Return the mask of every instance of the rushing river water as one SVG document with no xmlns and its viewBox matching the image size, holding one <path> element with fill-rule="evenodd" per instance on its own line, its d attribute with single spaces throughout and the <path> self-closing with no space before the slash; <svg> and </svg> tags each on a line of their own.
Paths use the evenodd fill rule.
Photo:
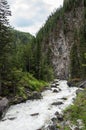
<svg viewBox="0 0 86 130">
<path fill-rule="evenodd" d="M 8 110 L 5 116 L 1 122 L 0 120 L 0 130 L 37 130 L 44 126 L 46 127 L 50 122 L 50 120 L 54 117 L 56 112 L 62 113 L 62 112 L 65 108 L 71 104 L 76 96 L 76 92 L 77 88 L 75 87 L 71 87 L 69 88 L 66 81 L 59 81 L 57 87 L 57 88 L 52 87 L 50 90 L 46 90 L 43 92 L 42 93 L 43 99 L 37 100 L 31 101 L 33 100 L 28 100 L 26 103 L 22 103 L 17 105 L 11 106 Z M 59 104 L 57 103 L 59 102 L 63 102 L 63 104 Z M 51 105 L 55 103 L 56 103 L 59 105 Z M 60 92 L 53 92 L 53 90 L 58 91 Z M 64 100 L 64 98 L 66 99 L 68 100 Z"/>
</svg>

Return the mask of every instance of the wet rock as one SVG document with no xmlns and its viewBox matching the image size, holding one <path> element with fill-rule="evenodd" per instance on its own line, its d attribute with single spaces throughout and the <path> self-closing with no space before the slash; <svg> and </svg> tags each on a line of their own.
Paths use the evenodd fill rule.
<svg viewBox="0 0 86 130">
<path fill-rule="evenodd" d="M 51 84 L 51 88 L 54 87 L 52 88 L 57 88 L 56 84 Z"/>
<path fill-rule="evenodd" d="M 8 119 L 4 119 L 4 118 L 0 121 L 6 121 Z"/>
<path fill-rule="evenodd" d="M 26 100 L 22 98 L 24 97 L 15 97 L 10 99 L 10 104 L 17 104 L 21 103 L 25 101 Z"/>
<path fill-rule="evenodd" d="M 64 103 L 62 102 L 55 102 L 50 105 L 56 105 L 54 106 L 58 105 L 62 105 Z"/>
<path fill-rule="evenodd" d="M 82 88 L 86 88 L 86 81 L 82 81 L 84 82 L 80 83 L 79 87 Z"/>
<path fill-rule="evenodd" d="M 57 117 L 56 119 L 55 117 L 51 119 L 51 121 L 56 122 L 57 121 Z"/>
<path fill-rule="evenodd" d="M 60 122 L 64 120 L 63 117 L 63 115 L 58 112 L 55 113 L 55 114 L 57 118 Z"/>
<path fill-rule="evenodd" d="M 56 83 L 56 86 L 59 86 L 59 83 Z"/>
<path fill-rule="evenodd" d="M 67 84 L 70 88 L 71 87 L 74 85 L 71 81 L 68 81 Z"/>
<path fill-rule="evenodd" d="M 30 116 L 38 116 L 40 114 L 38 113 L 32 113 L 34 114 L 30 114 Z"/>
<path fill-rule="evenodd" d="M 59 92 L 56 88 L 55 90 L 54 88 L 53 93 L 58 93 Z"/>
<path fill-rule="evenodd" d="M 49 130 L 58 130 L 57 127 L 57 125 L 51 125 L 50 127 L 49 125 Z"/>
<path fill-rule="evenodd" d="M 7 119 L 12 120 L 16 119 L 16 117 L 10 117 Z"/>
<path fill-rule="evenodd" d="M 64 120 L 63 117 L 63 115 L 58 115 L 57 118 L 60 122 Z"/>
<path fill-rule="evenodd" d="M 2 98 L 0 101 L 0 117 L 1 119 L 4 115 L 6 111 L 9 106 L 9 102 L 7 98 Z"/>
<path fill-rule="evenodd" d="M 60 99 L 64 100 L 68 100 L 67 99 L 66 97 L 64 97 Z"/>
<path fill-rule="evenodd" d="M 41 93 L 34 91 L 36 92 L 34 92 L 29 96 L 28 97 L 29 100 L 40 99 L 42 99 L 42 97 Z"/>
</svg>

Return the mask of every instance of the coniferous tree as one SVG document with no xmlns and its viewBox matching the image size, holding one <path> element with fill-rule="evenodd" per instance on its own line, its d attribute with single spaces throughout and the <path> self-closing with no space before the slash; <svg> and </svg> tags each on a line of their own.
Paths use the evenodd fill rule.
<svg viewBox="0 0 86 130">
<path fill-rule="evenodd" d="M 7 65 L 7 61 L 6 61 L 9 49 L 10 49 L 10 45 L 9 42 L 10 44 L 9 35 L 10 37 L 9 32 L 10 32 L 9 29 L 10 31 L 9 25 L 8 18 L 6 17 L 11 15 L 11 11 L 10 13 L 9 8 L 7 1 L 5 0 L 0 0 L 0 91 L 1 93 L 2 82 L 4 77 L 6 73 L 7 66 L 5 65 Z"/>
</svg>

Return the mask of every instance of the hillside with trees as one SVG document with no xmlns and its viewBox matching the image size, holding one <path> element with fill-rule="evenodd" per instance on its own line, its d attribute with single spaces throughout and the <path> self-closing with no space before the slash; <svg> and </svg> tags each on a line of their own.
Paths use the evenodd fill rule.
<svg viewBox="0 0 86 130">
<path fill-rule="evenodd" d="M 12 97 L 10 98 L 14 97 L 14 101 L 16 98 L 16 101 L 18 97 L 20 97 L 24 99 L 27 99 L 29 95 L 28 96 L 27 91 L 33 91 L 37 90 L 38 91 L 43 88 L 43 87 L 47 85 L 47 83 L 43 81 L 39 81 L 35 78 L 33 76 L 33 72 L 31 75 L 30 72 L 34 70 L 30 68 L 33 67 L 34 64 L 32 64 L 33 58 L 32 47 L 31 40 L 35 38 L 31 35 L 31 34 L 18 31 L 17 31 L 10 27 L 9 22 L 7 17 L 11 15 L 11 13 L 7 1 L 3 0 L 1 0 L 0 3 L 0 94 L 3 98 L 3 96 L 7 96 L 8 98 Z"/>
<path fill-rule="evenodd" d="M 19 95 L 24 97 L 27 98 L 26 94 L 26 90 L 31 91 L 40 90 L 47 84 L 46 82 L 52 81 L 56 76 L 56 78 L 72 80 L 77 79 L 80 81 L 86 78 L 86 60 L 85 56 L 86 52 L 86 36 L 85 38 L 86 31 L 85 27 L 86 23 L 86 11 L 85 6 L 86 4 L 84 0 L 65 0 L 63 6 L 58 9 L 49 16 L 44 25 L 39 31 L 35 37 L 28 33 L 21 32 L 14 29 L 10 27 L 7 17 L 11 15 L 7 1 L 3 0 L 0 3 L 0 51 L 0 90 L 1 96 L 5 96 L 8 95 L 8 97 L 13 96 Z"/>
</svg>

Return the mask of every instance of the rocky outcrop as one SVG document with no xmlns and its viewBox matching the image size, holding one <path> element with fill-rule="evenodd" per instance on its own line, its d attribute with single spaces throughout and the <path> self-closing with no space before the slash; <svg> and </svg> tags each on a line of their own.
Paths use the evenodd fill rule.
<svg viewBox="0 0 86 130">
<path fill-rule="evenodd" d="M 4 115 L 6 111 L 9 106 L 9 102 L 7 98 L 1 98 L 0 101 L 0 117 L 1 119 Z"/>
<path fill-rule="evenodd" d="M 83 16 L 84 18 L 83 13 L 84 15 L 83 11 L 84 11 L 83 1 L 80 1 L 80 3 L 76 8 L 72 7 L 71 10 L 66 11 L 65 13 L 65 10 L 63 15 L 58 14 L 58 12 L 61 12 L 61 10 L 57 12 L 55 12 L 55 14 L 57 13 L 57 16 L 60 15 L 55 24 L 55 26 L 53 26 L 53 31 L 49 31 L 49 35 L 47 39 L 45 35 L 44 36 L 42 41 L 43 45 L 43 53 L 47 51 L 48 49 L 48 47 L 51 51 L 51 60 L 54 70 L 56 76 L 60 79 L 67 79 L 71 76 L 70 67 L 71 62 L 70 55 L 71 49 L 72 47 L 75 43 L 74 38 L 76 37 L 75 33 L 76 29 L 78 32 L 81 26 L 82 28 L 83 22 Z M 50 19 L 52 18 L 53 20 L 53 16 L 51 16 Z"/>
<path fill-rule="evenodd" d="M 86 81 L 83 81 L 83 82 L 79 84 L 79 88 L 86 88 Z"/>
</svg>

